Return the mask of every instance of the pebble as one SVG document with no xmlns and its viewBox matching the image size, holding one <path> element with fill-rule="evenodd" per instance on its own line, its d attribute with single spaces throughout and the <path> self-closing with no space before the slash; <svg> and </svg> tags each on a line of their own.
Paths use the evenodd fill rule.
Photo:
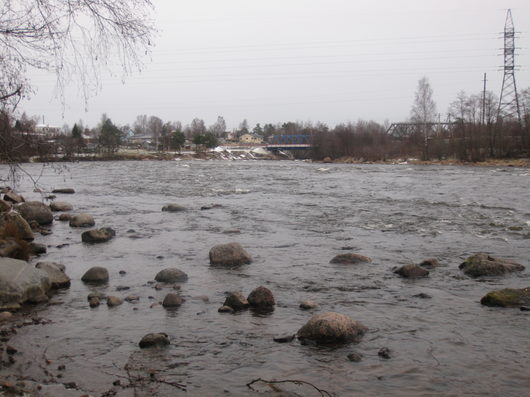
<svg viewBox="0 0 530 397">
<path fill-rule="evenodd" d="M 384 359 L 390 359 L 391 357 L 390 349 L 386 347 L 382 347 L 378 352 L 378 356 Z"/>
</svg>

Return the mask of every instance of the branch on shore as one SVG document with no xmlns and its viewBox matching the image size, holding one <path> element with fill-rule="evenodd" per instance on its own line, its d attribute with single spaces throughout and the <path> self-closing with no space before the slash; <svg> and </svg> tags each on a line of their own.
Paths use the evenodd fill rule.
<svg viewBox="0 0 530 397">
<path fill-rule="evenodd" d="M 259 378 L 253 380 L 245 385 L 254 392 L 258 391 L 252 387 L 252 385 L 259 382 L 264 383 L 272 389 L 276 391 L 282 391 L 273 385 L 277 384 L 290 383 L 294 384 L 298 386 L 306 385 L 311 387 L 320 393 L 320 396 L 325 397 L 333 397 L 333 395 L 327 391 L 323 389 L 321 389 L 309 382 L 301 380 L 266 380 Z"/>
</svg>

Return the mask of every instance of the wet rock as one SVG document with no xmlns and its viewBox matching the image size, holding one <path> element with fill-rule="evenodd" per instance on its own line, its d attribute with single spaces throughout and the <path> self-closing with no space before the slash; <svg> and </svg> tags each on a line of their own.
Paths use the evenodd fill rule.
<svg viewBox="0 0 530 397">
<path fill-rule="evenodd" d="M 497 276 L 518 271 L 522 271 L 526 268 L 524 266 L 509 260 L 495 258 L 487 254 L 481 253 L 469 257 L 458 267 L 467 275 L 474 278 L 484 276 Z"/>
<path fill-rule="evenodd" d="M 67 288 L 71 285 L 70 278 L 64 273 L 65 269 L 64 265 L 52 262 L 38 262 L 35 267 L 42 270 L 46 272 L 50 280 L 52 290 L 53 289 Z"/>
<path fill-rule="evenodd" d="M 306 301 L 301 302 L 299 306 L 301 309 L 305 310 L 309 310 L 314 309 L 319 307 L 318 303 L 314 302 L 316 301 L 308 300 L 304 300 Z"/>
<path fill-rule="evenodd" d="M 13 191 L 11 190 L 6 192 L 5 192 L 3 200 L 14 203 L 21 203 L 25 202 L 23 196 L 19 195 Z"/>
<path fill-rule="evenodd" d="M 1 312 L 0 313 L 0 322 L 2 322 L 11 319 L 13 315 L 12 314 L 12 313 L 7 311 L 3 311 Z"/>
<path fill-rule="evenodd" d="M 223 306 L 218 309 L 219 314 L 220 313 L 234 313 L 235 311 L 232 307 L 228 306 Z"/>
<path fill-rule="evenodd" d="M 414 279 L 419 278 L 426 277 L 429 275 L 429 271 L 425 269 L 424 268 L 414 264 L 410 264 L 401 267 L 394 271 L 394 272 L 402 277 L 407 278 Z"/>
<path fill-rule="evenodd" d="M 9 212 L 12 208 L 12 203 L 8 201 L 2 200 L 0 200 L 0 212 Z"/>
<path fill-rule="evenodd" d="M 180 282 L 184 282 L 188 280 L 188 275 L 182 271 L 176 268 L 168 268 L 162 270 L 156 274 L 155 279 L 158 282 L 171 283 Z"/>
<path fill-rule="evenodd" d="M 8 213 L 0 213 L 0 231 L 2 231 L 5 237 L 14 237 L 22 240 L 31 241 L 34 239 L 34 236 L 31 228 L 28 222 L 19 214 L 15 212 Z"/>
<path fill-rule="evenodd" d="M 83 243 L 93 244 L 106 242 L 112 239 L 116 234 L 112 228 L 108 227 L 98 229 L 94 229 L 87 231 L 83 232 L 81 236 Z"/>
<path fill-rule="evenodd" d="M 51 284 L 47 274 L 43 271 L 24 261 L 8 258 L 0 258 L 0 309 L 18 309 L 22 303 L 26 302 L 33 303 L 39 303 L 47 300 L 46 293 L 50 290 Z"/>
<path fill-rule="evenodd" d="M 57 194 L 74 194 L 75 192 L 76 191 L 72 188 L 58 188 L 60 189 L 56 189 L 52 190 L 52 193 Z"/>
<path fill-rule="evenodd" d="M 16 209 L 29 224 L 32 221 L 36 221 L 40 225 L 50 225 L 53 221 L 53 215 L 49 207 L 43 203 L 38 201 L 29 201 L 17 205 Z"/>
<path fill-rule="evenodd" d="M 210 210 L 216 208 L 222 208 L 222 205 L 218 204 L 212 204 L 214 205 L 203 206 L 199 209 L 202 210 Z"/>
<path fill-rule="evenodd" d="M 165 297 L 162 303 L 162 306 L 166 308 L 173 308 L 180 307 L 185 301 L 181 296 L 175 293 L 168 293 Z"/>
<path fill-rule="evenodd" d="M 126 271 L 122 270 L 121 271 L 120 269 L 119 274 L 123 276 L 124 275 L 126 275 Z"/>
<path fill-rule="evenodd" d="M 530 311 L 530 306 L 521 306 L 520 309 L 522 311 Z"/>
<path fill-rule="evenodd" d="M 98 307 L 100 304 L 100 298 L 96 296 L 92 296 L 94 297 L 89 297 L 88 302 L 89 302 L 89 306 L 92 308 Z"/>
<path fill-rule="evenodd" d="M 18 351 L 17 349 L 9 345 L 7 345 L 5 350 L 8 355 L 13 355 L 17 353 Z"/>
<path fill-rule="evenodd" d="M 123 304 L 123 299 L 119 297 L 115 296 L 108 296 L 107 299 L 107 306 L 110 307 L 114 307 Z"/>
<path fill-rule="evenodd" d="M 251 292 L 247 298 L 249 305 L 253 308 L 260 310 L 274 310 L 275 301 L 274 297 L 271 291 L 267 287 L 260 286 L 255 289 Z"/>
<path fill-rule="evenodd" d="M 87 295 L 87 300 L 89 300 L 93 298 L 104 299 L 106 299 L 106 295 L 104 293 L 97 291 L 93 292 L 92 292 Z"/>
<path fill-rule="evenodd" d="M 412 296 L 415 298 L 426 299 L 430 299 L 433 297 L 428 294 L 424 293 L 419 293 Z"/>
<path fill-rule="evenodd" d="M 518 307 L 523 306 L 530 305 L 530 287 L 519 289 L 513 289 L 509 288 L 505 289 L 492 291 L 485 295 L 481 300 L 481 304 L 486 306 L 495 307 Z"/>
<path fill-rule="evenodd" d="M 182 206 L 175 204 L 169 204 L 164 206 L 163 205 L 162 211 L 167 212 L 177 212 L 186 211 L 186 208 Z"/>
<path fill-rule="evenodd" d="M 0 239 L 0 257 L 6 257 L 16 259 L 24 260 L 28 260 L 31 253 L 32 255 L 31 246 L 27 243 L 29 242 L 9 237 L 4 239 Z"/>
<path fill-rule="evenodd" d="M 513 231 L 522 231 L 524 227 L 520 226 L 514 225 L 516 226 L 512 226 L 508 227 L 508 230 Z"/>
<path fill-rule="evenodd" d="M 70 221 L 72 219 L 72 215 L 71 214 L 67 214 L 63 213 L 62 215 L 61 213 L 57 219 L 62 222 Z"/>
<path fill-rule="evenodd" d="M 38 243 L 32 242 L 29 244 L 31 251 L 31 253 L 34 255 L 41 255 L 46 253 L 47 252 L 47 248 L 46 245 Z"/>
<path fill-rule="evenodd" d="M 419 264 L 418 266 L 422 267 L 426 269 L 433 269 L 437 267 L 441 266 L 439 262 L 436 258 L 428 258 L 430 259 L 426 259 Z"/>
<path fill-rule="evenodd" d="M 65 202 L 53 201 L 55 202 L 50 203 L 49 208 L 50 206 L 51 211 L 56 212 L 64 212 L 73 210 L 73 206 L 69 203 Z"/>
<path fill-rule="evenodd" d="M 335 264 L 352 264 L 367 263 L 371 263 L 372 259 L 368 257 L 361 255 L 353 253 L 343 253 L 345 254 L 340 254 L 335 256 L 330 262 L 330 263 Z"/>
<path fill-rule="evenodd" d="M 95 221 L 92 215 L 84 213 L 80 213 L 82 214 L 77 214 L 72 216 L 68 224 L 72 227 L 90 227 L 95 225 Z"/>
<path fill-rule="evenodd" d="M 273 338 L 273 341 L 279 343 L 288 343 L 292 341 L 293 341 L 296 336 L 297 335 L 291 334 L 287 335 L 278 336 Z"/>
<path fill-rule="evenodd" d="M 227 306 L 230 307 L 236 311 L 243 310 L 249 307 L 249 303 L 248 301 L 241 292 L 230 292 L 225 301 L 223 305 L 223 306 Z"/>
<path fill-rule="evenodd" d="M 360 362 L 362 359 L 362 354 L 354 352 L 353 352 L 349 354 L 348 355 L 347 357 L 349 361 L 354 362 Z"/>
<path fill-rule="evenodd" d="M 391 357 L 391 352 L 389 348 L 385 347 L 382 347 L 378 352 L 378 356 L 384 359 L 390 359 Z"/>
<path fill-rule="evenodd" d="M 324 312 L 313 316 L 303 327 L 299 329 L 297 335 L 300 340 L 308 339 L 320 344 L 335 343 L 358 342 L 368 329 L 361 323 L 341 314 L 333 312 Z"/>
<path fill-rule="evenodd" d="M 238 229 L 227 229 L 229 230 L 225 230 L 221 233 L 226 234 L 241 234 L 241 231 Z"/>
<path fill-rule="evenodd" d="M 210 264 L 213 265 L 236 266 L 246 264 L 250 264 L 252 260 L 251 256 L 247 253 L 239 243 L 229 243 L 214 246 L 209 253 Z"/>
<path fill-rule="evenodd" d="M 116 286 L 116 291 L 121 291 L 128 290 L 131 288 L 128 286 Z"/>
<path fill-rule="evenodd" d="M 161 347 L 169 345 L 170 343 L 168 335 L 164 333 L 149 333 L 143 337 L 139 343 L 139 347 L 142 348 Z"/>
<path fill-rule="evenodd" d="M 90 283 L 104 283 L 108 282 L 109 278 L 109 274 L 107 269 L 103 267 L 96 266 L 91 268 L 83 275 L 81 279 L 83 282 Z"/>
</svg>

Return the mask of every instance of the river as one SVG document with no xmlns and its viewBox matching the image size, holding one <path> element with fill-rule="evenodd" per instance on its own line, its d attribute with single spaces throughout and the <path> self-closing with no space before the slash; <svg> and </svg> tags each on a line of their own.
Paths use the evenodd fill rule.
<svg viewBox="0 0 530 397">
<path fill-rule="evenodd" d="M 92 213 L 98 227 L 110 226 L 118 233 L 109 243 L 94 245 L 81 244 L 81 231 L 55 220 L 51 236 L 38 236 L 36 241 L 48 245 L 48 254 L 38 259 L 63 263 L 72 281 L 71 288 L 54 296 L 49 304 L 31 310 L 51 323 L 22 327 L 9 343 L 18 349 L 17 362 L 8 371 L 38 381 L 75 382 L 79 389 L 98 396 L 112 388 L 115 379 L 126 385 L 131 378 L 138 379 L 137 389 L 115 387 L 118 396 L 175 396 L 256 396 L 246 385 L 254 379 L 301 379 L 338 396 L 523 396 L 530 391 L 530 315 L 519 310 L 481 307 L 480 298 L 492 289 L 530 287 L 530 270 L 495 279 L 477 280 L 468 278 L 457 268 L 464 258 L 479 251 L 530 265 L 530 170 L 525 168 L 437 166 L 320 164 L 294 161 L 142 161 L 134 162 L 91 162 L 68 164 L 60 169 L 44 168 L 38 184 L 47 189 L 73 186 L 77 194 L 57 197 L 74 205 L 75 211 Z M 295 333 L 315 312 L 335 311 L 360 321 L 370 329 L 359 344 L 329 347 L 305 346 L 296 341 L 284 344 L 272 342 L 275 336 Z M 266 315 L 245 311 L 235 314 L 217 313 L 228 291 L 240 290 L 246 295 L 261 284 L 271 289 L 277 302 L 274 312 Z M 149 283 L 160 269 L 176 266 L 190 276 L 180 289 L 186 301 L 176 312 L 152 304 L 163 299 L 168 290 L 157 290 Z M 215 244 L 237 241 L 255 258 L 252 264 L 233 269 L 209 267 L 208 252 Z M 423 280 L 404 280 L 391 271 L 395 267 L 435 257 L 443 264 Z M 118 296 L 138 294 L 141 302 L 113 307 L 88 308 L 87 294 L 95 290 Z M 85 286 L 79 279 L 88 268 L 98 265 L 107 267 L 111 278 L 107 287 Z M 164 350 L 139 350 L 138 341 L 148 332 L 167 332 L 172 344 Z M 337 253 L 354 252 L 374 258 L 372 264 L 340 265 L 328 263 Z M 42 199 L 26 177 L 18 190 L 28 199 Z M 308 299 L 319 302 L 320 308 L 312 312 L 299 310 L 299 302 Z M 176 213 L 161 212 L 162 206 L 169 203 L 184 205 L 189 211 Z M 288 389 L 304 396 L 320 395 L 310 388 L 293 386 Z M 41 175 L 41 165 L 31 164 L 24 166 L 32 175 Z M 353 351 L 363 355 L 361 362 L 350 362 L 346 356 Z M 391 349 L 390 360 L 377 355 L 382 346 Z M 176 389 L 171 381 L 186 385 L 187 392 Z M 430 300 L 414 297 L 421 292 L 430 295 Z M 149 382 L 150 375 L 168 383 Z M 214 204 L 221 207 L 205 210 L 199 208 Z M 118 286 L 131 287 L 126 291 L 115 291 Z"/>
</svg>

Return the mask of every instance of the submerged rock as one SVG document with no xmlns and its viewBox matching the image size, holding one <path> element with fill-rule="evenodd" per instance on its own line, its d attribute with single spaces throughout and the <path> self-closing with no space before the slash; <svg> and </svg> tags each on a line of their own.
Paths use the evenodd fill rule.
<svg viewBox="0 0 530 397">
<path fill-rule="evenodd" d="M 95 225 L 95 221 L 92 215 L 84 213 L 80 213 L 82 214 L 78 214 L 71 216 L 69 224 L 72 227 L 88 227 L 93 226 Z"/>
<path fill-rule="evenodd" d="M 173 308 L 180 307 L 185 301 L 181 296 L 175 293 L 168 293 L 165 297 L 163 301 L 162 306 L 168 308 Z"/>
<path fill-rule="evenodd" d="M 426 269 L 433 269 L 437 267 L 441 266 L 439 262 L 436 258 L 428 258 L 430 259 L 426 259 L 419 264 L 418 266 L 422 267 Z"/>
<path fill-rule="evenodd" d="M 51 288 L 55 289 L 66 288 L 70 287 L 71 282 L 69 277 L 65 273 L 65 269 L 64 265 L 58 263 L 52 262 L 38 262 L 35 267 L 42 270 L 46 272 L 50 280 Z"/>
<path fill-rule="evenodd" d="M 35 221 L 40 225 L 50 225 L 53 221 L 53 215 L 49 207 L 43 203 L 38 201 L 29 201 L 17 205 L 16 209 L 21 215 L 28 223 Z"/>
<path fill-rule="evenodd" d="M 176 268 L 168 268 L 162 270 L 156 274 L 155 279 L 158 282 L 171 283 L 180 282 L 184 282 L 188 280 L 188 275 L 182 271 Z"/>
<path fill-rule="evenodd" d="M 112 307 L 118 306 L 122 304 L 123 304 L 123 299 L 119 297 L 115 296 L 108 296 L 107 299 L 107 306 Z"/>
<path fill-rule="evenodd" d="M 349 361 L 354 362 L 360 362 L 362 359 L 362 354 L 354 352 L 353 352 L 349 354 L 348 355 L 347 357 Z"/>
<path fill-rule="evenodd" d="M 481 299 L 481 304 L 486 306 L 497 307 L 519 307 L 523 306 L 530 305 L 530 287 L 519 289 L 510 289 L 510 288 L 499 290 L 491 291 Z"/>
<path fill-rule="evenodd" d="M 63 213 L 62 215 L 61 213 L 57 219 L 62 222 L 70 221 L 72 219 L 72 215 L 71 214 L 67 214 Z"/>
<path fill-rule="evenodd" d="M 26 302 L 33 303 L 39 303 L 47 300 L 46 293 L 51 289 L 51 284 L 48 275 L 43 271 L 24 261 L 8 258 L 0 258 L 0 309 L 6 309 L 10 310 L 19 308 L 21 304 Z"/>
<path fill-rule="evenodd" d="M 249 307 L 249 303 L 248 301 L 241 292 L 231 292 L 227 297 L 224 302 L 223 306 L 227 306 L 230 307 L 236 311 L 243 310 Z"/>
<path fill-rule="evenodd" d="M 400 267 L 393 272 L 405 278 L 410 278 L 412 279 L 426 277 L 429 275 L 429 271 L 425 269 L 424 268 L 414 264 L 411 264 Z"/>
<path fill-rule="evenodd" d="M 109 274 L 107 269 L 103 267 L 96 266 L 91 268 L 82 276 L 81 280 L 88 283 L 104 283 L 108 282 L 109 278 Z"/>
<path fill-rule="evenodd" d="M 86 243 L 93 244 L 106 242 L 112 239 L 116 234 L 112 228 L 108 227 L 97 229 L 93 229 L 82 233 L 81 237 L 83 242 Z"/>
<path fill-rule="evenodd" d="M 47 252 L 47 248 L 46 245 L 38 243 L 32 242 L 29 244 L 31 251 L 31 253 L 34 255 L 39 255 L 44 254 Z"/>
<path fill-rule="evenodd" d="M 88 299 L 89 305 L 92 308 L 98 307 L 100 304 L 100 298 L 97 296 L 93 296 Z"/>
<path fill-rule="evenodd" d="M 52 193 L 71 194 L 74 194 L 75 192 L 76 191 L 72 188 L 58 188 L 60 189 L 56 189 L 52 190 Z"/>
<path fill-rule="evenodd" d="M 382 347 L 378 352 L 378 356 L 384 359 L 390 359 L 391 357 L 391 352 L 389 348 L 385 347 Z"/>
<path fill-rule="evenodd" d="M 161 347 L 169 345 L 170 343 L 168 335 L 164 333 L 149 333 L 143 337 L 139 343 L 139 348 Z"/>
<path fill-rule="evenodd" d="M 73 209 L 73 206 L 70 204 L 66 202 L 61 202 L 55 201 L 51 203 L 50 202 L 49 208 L 50 206 L 51 211 L 57 212 L 70 211 Z"/>
<path fill-rule="evenodd" d="M 251 256 L 247 253 L 239 243 L 230 243 L 224 244 L 217 245 L 212 248 L 209 253 L 210 264 L 213 265 L 236 266 L 246 264 L 250 264 L 252 260 Z"/>
<path fill-rule="evenodd" d="M 225 305 L 218 309 L 218 312 L 223 313 L 234 313 L 234 309 L 229 306 L 225 306 Z"/>
<path fill-rule="evenodd" d="M 495 276 L 504 275 L 504 274 L 518 271 L 522 271 L 526 268 L 524 266 L 515 262 L 503 259 L 496 258 L 484 253 L 480 253 L 469 257 L 458 267 L 467 275 L 474 278 L 484 276 Z"/>
<path fill-rule="evenodd" d="M 284 335 L 278 336 L 273 338 L 273 341 L 279 343 L 288 343 L 294 340 L 296 336 L 297 335 L 291 334 L 287 334 L 289 335 Z"/>
<path fill-rule="evenodd" d="M 186 208 L 182 206 L 175 204 L 169 204 L 162 207 L 162 211 L 167 212 L 177 212 L 186 211 Z"/>
<path fill-rule="evenodd" d="M 372 262 L 372 259 L 368 257 L 361 255 L 353 253 L 343 253 L 345 254 L 340 254 L 334 257 L 330 262 L 330 263 L 335 264 L 349 264 L 368 263 Z"/>
<path fill-rule="evenodd" d="M 297 333 L 298 338 L 302 341 L 306 339 L 314 341 L 321 344 L 332 343 L 358 342 L 368 329 L 361 323 L 341 314 L 333 312 L 324 312 L 313 316 Z"/>
<path fill-rule="evenodd" d="M 310 310 L 319 307 L 318 303 L 314 302 L 316 301 L 308 300 L 304 300 L 306 301 L 301 302 L 299 306 L 301 309 L 306 310 Z"/>
<path fill-rule="evenodd" d="M 264 310 L 274 310 L 275 301 L 274 297 L 271 291 L 267 287 L 260 286 L 253 290 L 249 295 L 247 299 L 249 305 L 255 309 Z"/>
</svg>

